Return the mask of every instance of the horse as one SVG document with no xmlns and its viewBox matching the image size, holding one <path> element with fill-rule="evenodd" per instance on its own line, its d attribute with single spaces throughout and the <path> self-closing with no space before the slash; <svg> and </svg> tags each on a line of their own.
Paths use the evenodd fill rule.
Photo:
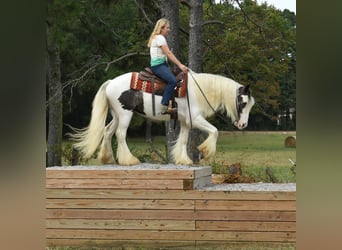
<svg viewBox="0 0 342 250">
<path fill-rule="evenodd" d="M 156 95 L 152 101 L 152 94 L 131 89 L 130 84 L 133 72 L 125 73 L 103 83 L 98 90 L 93 100 L 90 122 L 88 126 L 82 129 L 73 128 L 73 132 L 68 135 L 75 141 L 74 146 L 80 153 L 85 160 L 91 158 L 100 145 L 97 158 L 104 164 L 116 164 L 111 143 L 114 133 L 117 141 L 116 157 L 118 165 L 135 165 L 140 163 L 139 159 L 132 154 L 127 145 L 126 138 L 128 128 L 134 112 L 155 122 L 166 121 L 170 119 L 169 115 L 161 114 L 161 96 Z M 180 130 L 178 138 L 171 150 L 171 160 L 178 165 L 193 165 L 193 160 L 188 156 L 187 149 L 188 136 L 190 128 L 196 128 L 207 133 L 207 138 L 197 147 L 203 159 L 209 159 L 215 155 L 218 130 L 206 120 L 217 112 L 225 112 L 227 116 L 239 130 L 247 128 L 250 111 L 255 102 L 249 85 L 245 86 L 227 77 L 206 73 L 196 73 L 189 69 L 187 73 L 188 78 L 187 97 L 176 97 L 175 100 L 178 105 L 178 118 L 180 125 Z M 112 117 L 111 121 L 106 125 L 108 109 Z"/>
</svg>

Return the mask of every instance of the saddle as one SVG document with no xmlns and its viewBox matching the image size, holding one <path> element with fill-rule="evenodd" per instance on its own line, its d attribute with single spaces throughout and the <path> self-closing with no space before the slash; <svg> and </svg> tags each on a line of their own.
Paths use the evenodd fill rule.
<svg viewBox="0 0 342 250">
<path fill-rule="evenodd" d="M 158 95 L 162 96 L 166 86 L 167 85 L 165 81 L 153 74 L 151 68 L 147 67 L 143 71 L 139 72 L 133 72 L 130 85 L 130 88 L 136 90 L 151 93 L 152 97 L 153 115 L 155 115 L 155 101 L 154 95 Z M 177 81 L 177 85 L 175 89 L 174 95 L 172 99 L 172 106 L 178 105 L 174 102 L 174 97 L 185 97 L 187 88 L 187 74 L 185 74 L 179 70 L 178 71 L 174 70 L 173 72 L 175 76 Z"/>
<path fill-rule="evenodd" d="M 147 67 L 142 71 L 138 73 L 139 72 L 133 72 L 132 75 L 131 81 L 130 88 L 133 89 L 149 93 L 153 93 L 157 95 L 163 95 L 164 90 L 166 86 L 166 82 L 155 75 L 153 73 L 151 69 Z M 173 72 L 176 77 L 177 82 L 177 86 L 175 90 L 175 97 L 185 97 L 186 93 L 187 81 L 187 74 L 183 74 L 183 72 L 182 71 L 178 72 L 174 71 Z"/>
<path fill-rule="evenodd" d="M 154 74 L 151 69 L 152 68 L 146 67 L 145 70 L 140 72 L 140 79 L 148 81 L 152 81 L 152 78 L 155 78 L 155 83 L 165 85 L 164 88 L 166 85 L 165 81 L 164 81 L 160 78 L 155 75 Z M 176 78 L 177 82 L 177 87 L 181 87 L 184 80 L 184 75 L 182 71 L 178 72 L 175 69 L 173 72 Z"/>
</svg>

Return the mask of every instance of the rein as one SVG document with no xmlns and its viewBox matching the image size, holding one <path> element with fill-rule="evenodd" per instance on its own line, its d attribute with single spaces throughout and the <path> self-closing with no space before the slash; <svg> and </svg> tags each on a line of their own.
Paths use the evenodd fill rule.
<svg viewBox="0 0 342 250">
<path fill-rule="evenodd" d="M 255 102 L 256 105 L 259 109 L 261 114 L 262 114 L 268 118 L 273 121 L 274 120 L 274 116 L 271 115 L 266 113 L 266 112 L 261 106 L 258 102 Z"/>
<path fill-rule="evenodd" d="M 200 91 L 207 103 L 214 113 L 216 115 L 224 121 L 224 122 L 229 123 L 229 120 L 220 113 L 215 111 L 215 110 L 210 103 L 207 98 L 205 94 L 194 77 L 191 71 L 189 71 L 190 74 L 192 78 L 196 84 Z M 237 105 L 237 101 L 238 101 L 236 97 L 236 105 Z M 190 105 L 189 107 L 189 113 L 190 111 Z M 233 124 L 235 122 L 234 120 Z M 237 106 L 235 107 L 237 108 Z M 239 114 L 238 115 L 239 117 Z"/>
<path fill-rule="evenodd" d="M 192 119 L 190 107 L 190 103 L 188 89 L 188 84 L 186 87 L 186 94 L 187 100 L 187 104 L 189 108 L 189 111 L 190 125 L 191 130 L 193 128 L 192 123 Z"/>
</svg>

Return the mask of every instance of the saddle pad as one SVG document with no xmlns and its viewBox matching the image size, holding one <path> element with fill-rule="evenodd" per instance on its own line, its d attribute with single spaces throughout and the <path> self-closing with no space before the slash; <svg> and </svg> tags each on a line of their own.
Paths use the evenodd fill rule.
<svg viewBox="0 0 342 250">
<path fill-rule="evenodd" d="M 149 93 L 152 93 L 152 82 L 150 81 L 141 80 L 139 77 L 139 73 L 137 72 L 132 72 L 130 87 L 132 89 Z M 177 87 L 175 91 L 175 96 L 178 97 L 185 97 L 186 93 L 187 83 L 187 81 L 183 81 L 182 85 L 181 87 Z M 158 95 L 157 93 L 164 90 L 165 87 L 160 84 L 156 83 L 154 83 L 155 94 Z"/>
</svg>

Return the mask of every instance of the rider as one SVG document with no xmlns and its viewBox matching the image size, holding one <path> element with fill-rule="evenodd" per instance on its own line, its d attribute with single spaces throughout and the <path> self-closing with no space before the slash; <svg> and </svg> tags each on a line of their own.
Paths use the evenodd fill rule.
<svg viewBox="0 0 342 250">
<path fill-rule="evenodd" d="M 161 113 L 164 114 L 170 113 L 173 110 L 168 110 L 169 100 L 171 99 L 172 95 L 177 83 L 176 78 L 169 67 L 168 68 L 167 59 L 171 60 L 175 64 L 185 73 L 189 69 L 179 61 L 169 48 L 165 37 L 167 36 L 170 30 L 170 21 L 164 18 L 160 18 L 157 22 L 152 33 L 151 34 L 147 45 L 150 47 L 150 55 L 151 59 L 150 62 L 151 68 L 154 74 L 165 81 L 166 81 L 167 85 L 164 91 L 163 96 L 161 102 L 162 106 Z"/>
</svg>

